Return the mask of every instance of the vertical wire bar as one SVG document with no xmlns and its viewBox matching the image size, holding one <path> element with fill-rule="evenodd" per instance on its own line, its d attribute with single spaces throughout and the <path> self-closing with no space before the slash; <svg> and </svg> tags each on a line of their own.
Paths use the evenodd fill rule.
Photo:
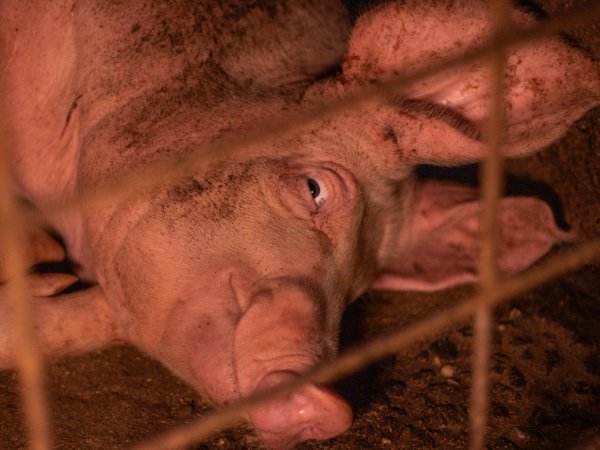
<svg viewBox="0 0 600 450">
<path fill-rule="evenodd" d="M 479 268 L 481 300 L 474 314 L 474 333 L 472 369 L 473 377 L 470 404 L 470 450 L 482 450 L 485 444 L 489 410 L 490 384 L 489 379 L 493 321 L 493 310 L 488 300 L 496 289 L 498 280 L 497 258 L 498 246 L 498 231 L 497 220 L 500 197 L 503 190 L 502 153 L 505 124 L 504 99 L 504 74 L 506 62 L 506 49 L 500 45 L 489 59 L 490 75 L 490 99 L 488 107 L 489 117 L 486 127 L 486 132 L 488 155 L 484 162 L 480 173 L 482 205 Z M 496 0 L 491 4 L 489 22 L 494 36 L 501 37 L 506 31 L 510 22 L 510 10 L 507 0 Z"/>
<path fill-rule="evenodd" d="M 0 301 L 6 301 L 10 312 L 9 325 L 9 340 L 18 374 L 22 393 L 23 410 L 32 450 L 51 450 L 51 430 L 48 418 L 42 354 L 36 341 L 33 318 L 26 279 L 27 260 L 22 233 L 24 221 L 13 193 L 9 168 L 10 162 L 9 152 L 10 140 L 3 118 L 7 117 L 0 103 L 0 222 L 4 225 L 0 231 L 0 246 L 1 254 L 4 259 L 5 278 L 9 280 L 3 288 L 7 296 Z"/>
</svg>

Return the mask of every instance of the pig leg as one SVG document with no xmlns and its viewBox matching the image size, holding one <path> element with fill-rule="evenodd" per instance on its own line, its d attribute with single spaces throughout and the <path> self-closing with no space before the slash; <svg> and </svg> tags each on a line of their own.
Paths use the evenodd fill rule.
<svg viewBox="0 0 600 450">
<path fill-rule="evenodd" d="M 45 354 L 68 354 L 84 352 L 111 343 L 116 334 L 109 308 L 106 303 L 102 290 L 98 286 L 69 294 L 55 296 L 78 280 L 75 276 L 62 273 L 29 274 L 25 279 L 30 294 L 36 332 L 39 343 Z M 63 248 L 42 229 L 28 230 L 26 251 L 29 261 L 33 264 L 62 261 L 65 256 Z M 10 338 L 13 313 L 8 300 L 10 281 L 2 280 L 0 287 L 0 369 L 11 368 L 14 351 L 14 343 Z"/>
<path fill-rule="evenodd" d="M 44 263 L 59 262 L 64 260 L 65 256 L 64 250 L 60 244 L 42 229 L 34 228 L 30 228 L 26 230 L 25 245 L 26 258 L 32 265 Z M 6 275 L 5 259 L 0 253 L 0 283 L 6 282 Z"/>
<path fill-rule="evenodd" d="M 33 312 L 36 335 L 43 352 L 48 355 L 59 356 L 70 354 L 78 354 L 108 345 L 116 341 L 116 334 L 111 312 L 106 303 L 101 288 L 97 286 L 70 294 L 61 295 L 49 298 L 41 297 L 34 297 L 30 299 Z M 10 337 L 11 312 L 6 297 L 6 286 L 1 286 L 0 291 L 0 369 L 5 369 L 12 366 L 15 347 Z M 43 287 L 41 291 L 47 294 L 62 288 L 65 283 L 64 274 L 46 274 L 30 276 L 32 289 Z"/>
</svg>

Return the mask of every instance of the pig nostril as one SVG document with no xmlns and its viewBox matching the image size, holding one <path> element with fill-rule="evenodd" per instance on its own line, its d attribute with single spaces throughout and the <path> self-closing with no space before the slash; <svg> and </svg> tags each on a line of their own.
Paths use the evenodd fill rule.
<svg viewBox="0 0 600 450">
<path fill-rule="evenodd" d="M 327 388 L 307 385 L 289 396 L 269 403 L 251 412 L 250 418 L 258 433 L 268 447 L 275 448 L 288 448 L 300 442 L 313 439 L 322 440 L 334 437 L 344 432 L 350 427 L 352 420 L 352 412 L 349 405 L 335 392 Z M 275 386 L 297 375 L 290 372 L 272 372 L 263 378 L 257 390 Z"/>
<path fill-rule="evenodd" d="M 332 434 L 327 433 L 317 427 L 307 427 L 302 430 L 298 435 L 298 442 L 303 442 L 309 440 L 324 440 L 335 437 L 343 432 Z"/>
</svg>

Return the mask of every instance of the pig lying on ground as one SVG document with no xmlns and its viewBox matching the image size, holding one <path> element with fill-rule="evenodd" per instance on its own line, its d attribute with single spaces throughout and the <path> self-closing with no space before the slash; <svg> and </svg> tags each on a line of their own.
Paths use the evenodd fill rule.
<svg viewBox="0 0 600 450">
<path fill-rule="evenodd" d="M 55 296 L 75 279 L 65 274 L 31 275 L 39 338 L 47 354 L 77 353 L 118 342 L 130 342 L 158 359 L 219 406 L 283 382 L 335 356 L 341 315 L 346 305 L 368 289 L 431 290 L 476 280 L 479 205 L 475 189 L 439 182 L 420 182 L 411 174 L 417 164 L 451 165 L 481 160 L 487 152 L 481 129 L 487 118 L 488 69 L 482 60 L 424 79 L 389 101 L 371 101 L 288 134 L 206 162 L 206 169 L 187 178 L 129 191 L 99 208 L 55 216 L 54 224 L 81 279 L 95 285 L 89 289 Z M 386 3 L 362 15 L 352 29 L 345 8 L 335 0 L 182 2 L 167 5 L 158 0 L 123 2 L 6 0 L 0 4 L 0 89 L 12 145 L 11 166 L 17 192 L 44 212 L 48 199 L 66 199 L 103 182 L 192 151 L 341 97 L 484 43 L 489 34 L 486 3 L 475 0 Z M 557 139 L 575 120 L 600 101 L 600 74 L 593 62 L 555 37 L 510 49 L 506 73 L 506 156 L 525 155 Z M 309 385 L 290 397 L 256 409 L 247 417 L 268 447 L 287 448 L 307 439 L 327 439 L 348 429 L 353 415 L 347 403 L 329 388 Z M 501 201 L 499 266 L 505 274 L 524 270 L 564 237 L 546 204 L 533 198 L 506 198 Z M 35 264 L 63 259 L 63 249 L 42 230 L 31 230 L 29 251 Z M 14 352 L 6 331 L 11 318 L 4 298 L 0 297 L 0 367 L 10 367 Z M 513 10 L 512 20 L 523 27 L 532 22 L 525 14 Z"/>
</svg>

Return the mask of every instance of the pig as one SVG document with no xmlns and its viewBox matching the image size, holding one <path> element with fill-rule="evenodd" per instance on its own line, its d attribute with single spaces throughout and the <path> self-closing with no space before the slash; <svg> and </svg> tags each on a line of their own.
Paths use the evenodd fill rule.
<svg viewBox="0 0 600 450">
<path fill-rule="evenodd" d="M 75 354 L 118 343 L 131 343 L 161 362 L 216 405 L 223 406 L 285 382 L 336 356 L 342 310 L 369 289 L 430 291 L 476 280 L 480 205 L 476 189 L 447 182 L 417 179 L 414 168 L 422 164 L 449 166 L 479 161 L 487 156 L 484 130 L 490 89 L 488 63 L 482 58 L 421 80 L 387 98 L 369 100 L 332 116 L 322 116 L 288 133 L 272 135 L 230 153 L 226 142 L 286 117 L 313 110 L 368 87 L 421 69 L 485 43 L 490 37 L 488 4 L 478 0 L 384 2 L 365 12 L 352 24 L 344 5 L 335 0 L 226 1 L 166 2 L 155 0 L 121 2 L 5 0 L 0 4 L 0 93 L 10 145 L 10 166 L 16 194 L 44 213 L 54 204 L 162 162 L 193 155 L 199 163 L 191 174 L 129 189 L 93 207 L 47 214 L 64 247 L 46 230 L 30 227 L 24 249 L 34 264 L 70 259 L 76 276 L 57 273 L 29 275 L 38 339 L 46 355 Z M 507 53 L 504 155 L 513 158 L 535 152 L 559 138 L 575 120 L 600 102 L 600 73 L 595 62 L 556 36 L 511 47 Z M 328 439 L 346 431 L 352 423 L 352 409 L 330 386 L 307 385 L 292 395 L 255 408 L 246 417 L 268 448 L 285 449 L 309 439 Z M 504 275 L 523 271 L 569 235 L 555 224 L 550 206 L 534 197 L 507 197 L 500 200 L 498 265 Z M 11 318 L 4 285 L 0 294 L 0 368 L 11 368 L 15 348 L 7 331 Z M 514 26 L 527 27 L 535 20 L 515 9 L 510 13 Z M 91 287 L 63 293 L 78 278 Z M 203 153 L 202 149 L 219 142 L 224 151 Z"/>
</svg>

